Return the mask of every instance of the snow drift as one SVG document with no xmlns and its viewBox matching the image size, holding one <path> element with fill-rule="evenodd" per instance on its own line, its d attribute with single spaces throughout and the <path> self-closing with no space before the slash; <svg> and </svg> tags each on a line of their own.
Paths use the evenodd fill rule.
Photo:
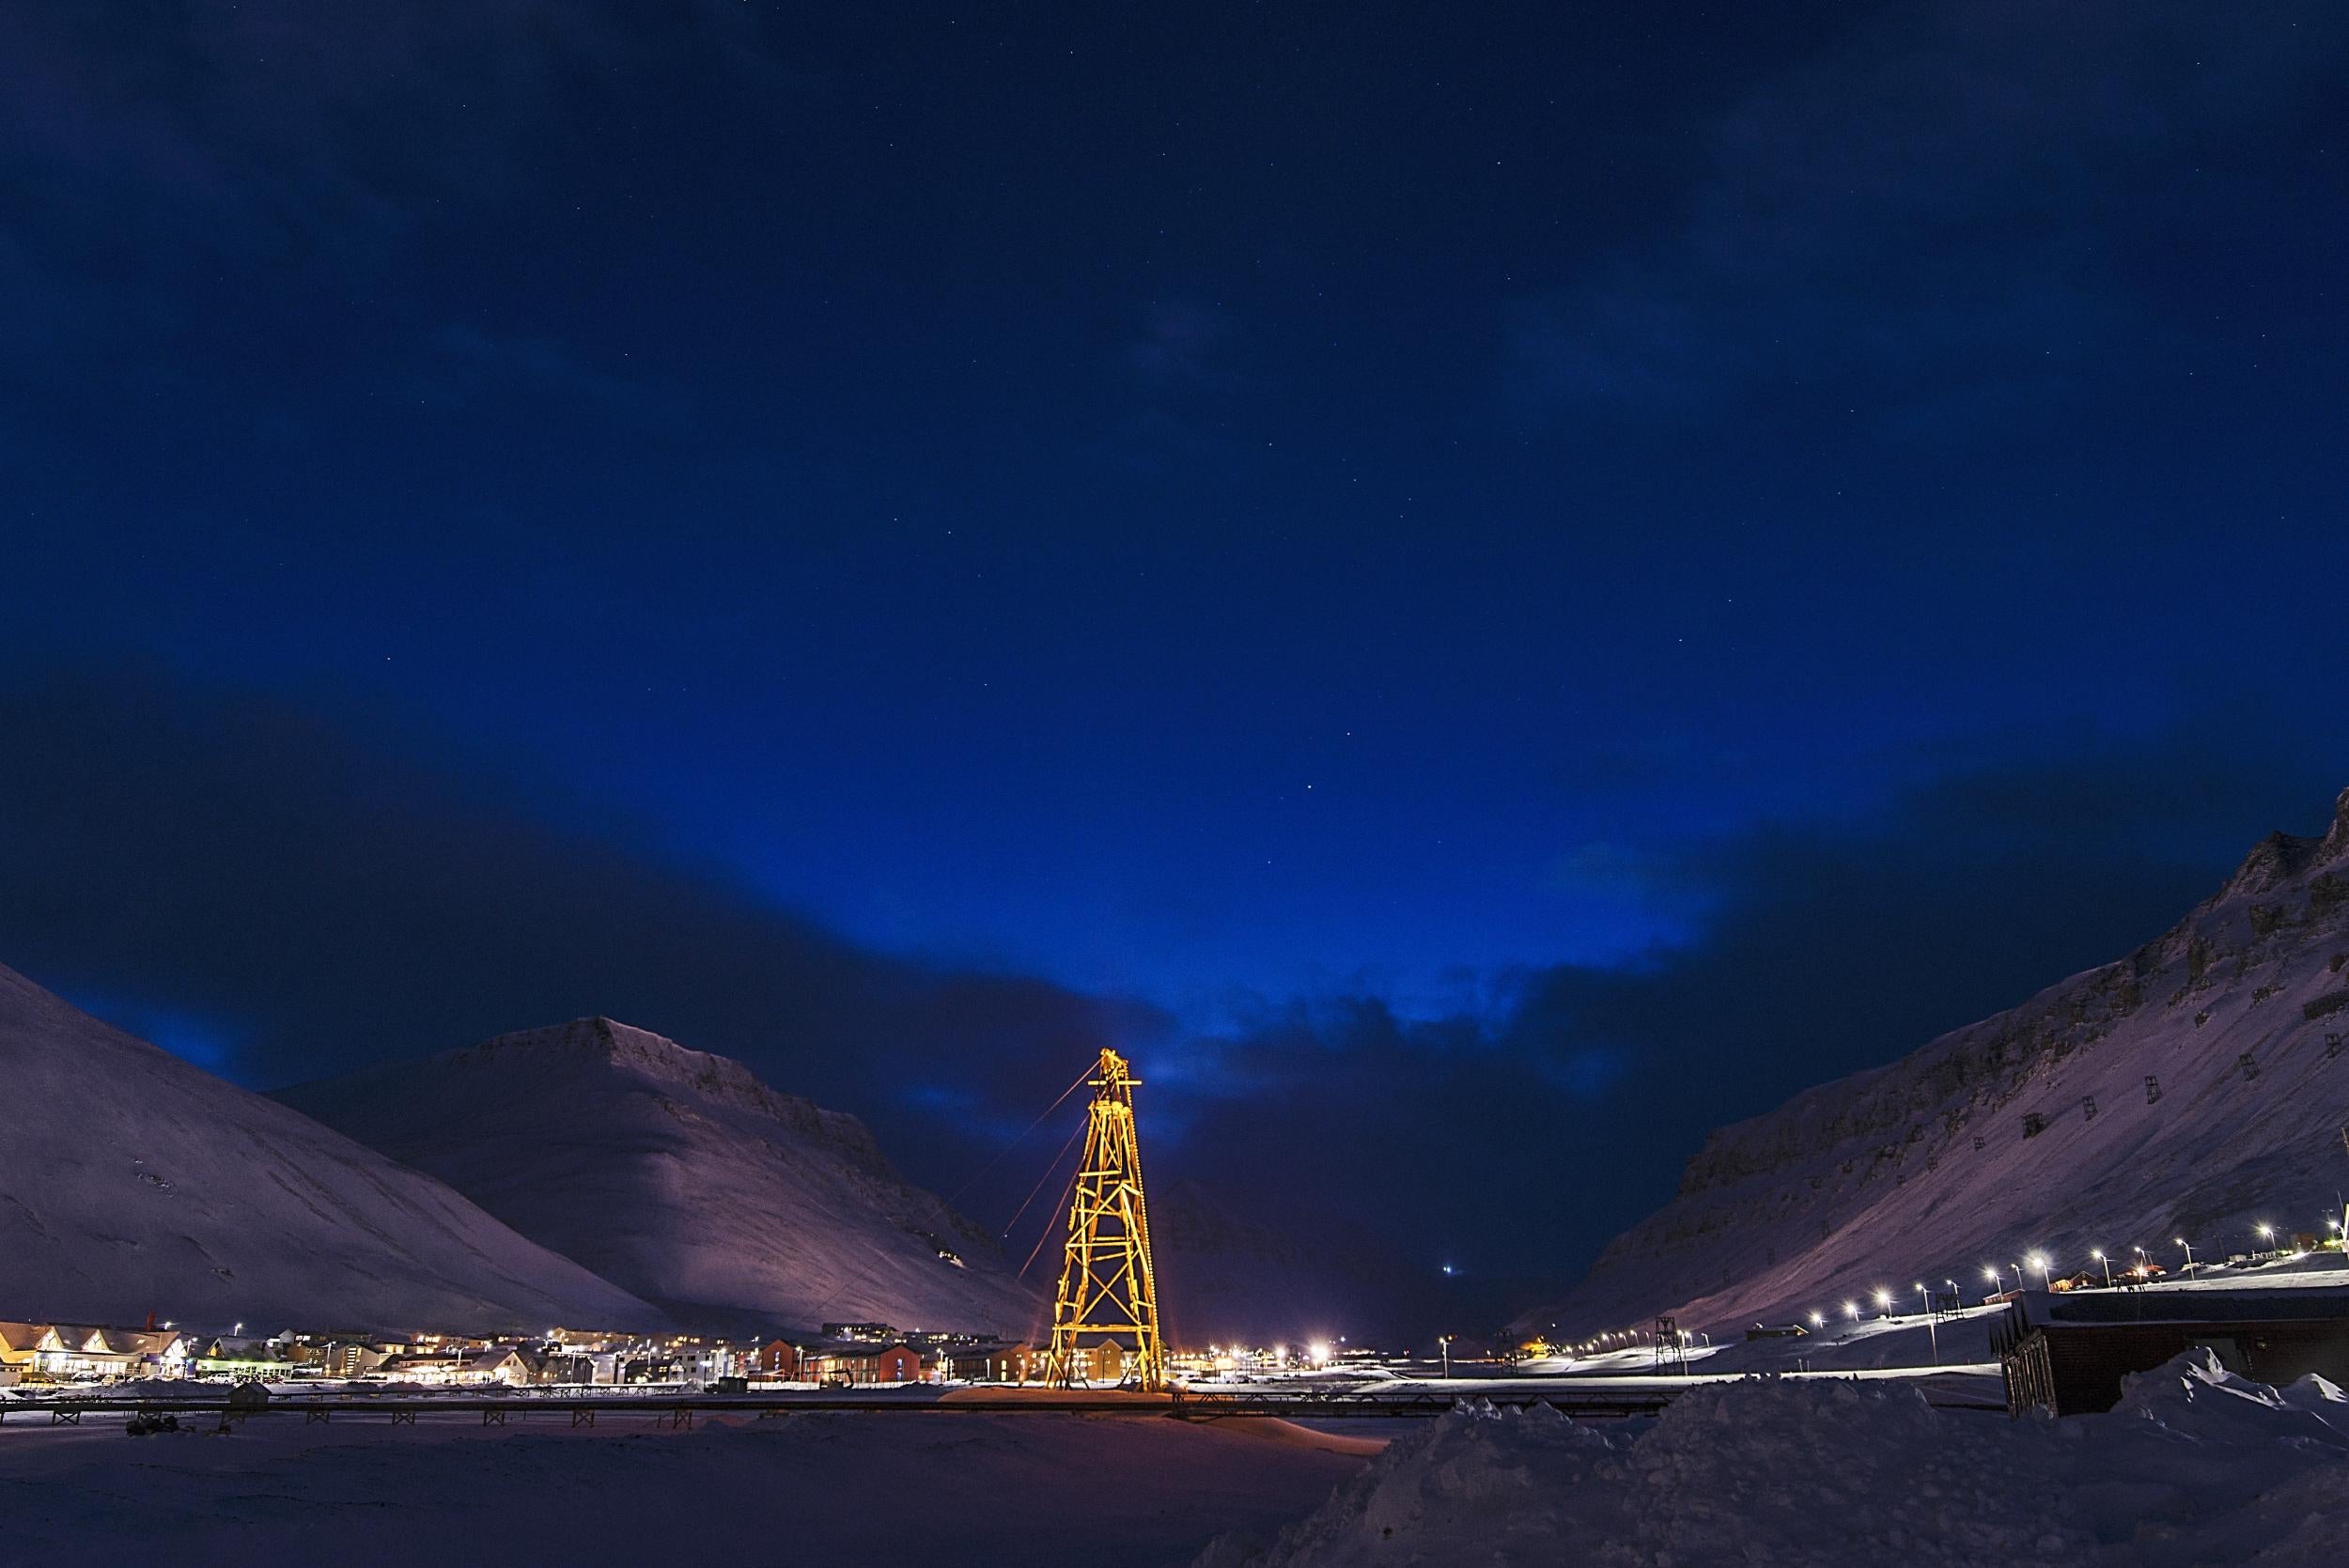
<svg viewBox="0 0 2349 1568">
<path fill-rule="evenodd" d="M 1014 1278 L 990 1235 L 897 1176 L 858 1119 L 770 1089 L 743 1065 L 605 1017 L 500 1036 L 479 1046 L 281 1091 L 276 1097 L 398 1159 L 440 1177 L 524 1234 L 690 1321 L 722 1330 L 748 1323 L 805 1332 L 827 1321 L 879 1320 L 903 1327 L 1028 1335 L 1035 1330 L 1040 1301 Z"/>
<path fill-rule="evenodd" d="M 2286 1568 L 2337 1564 L 2349 1517 L 2349 1424 L 2339 1390 L 2311 1377 L 2283 1392 L 2234 1377 L 2203 1352 L 2137 1378 L 2119 1411 L 2061 1421 L 1932 1410 L 1914 1388 L 1838 1380 L 1753 1379 L 1690 1389 L 1652 1421 L 1584 1426 L 1543 1406 L 1521 1416 L 1468 1405 L 1402 1439 L 1315 1514 L 1264 1545 L 1225 1538 L 1202 1555 L 1199 1568 L 1330 1568 L 1577 1563 L 1600 1568 L 1900 1563 L 1906 1568 L 1974 1568 L 1984 1562 L 2053 1560 L 2151 1568 L 2254 1562 Z"/>
<path fill-rule="evenodd" d="M 651 1328 L 664 1322 L 655 1309 L 512 1231 L 446 1187 L 270 1100 L 240 1089 L 84 1013 L 11 970 L 0 967 L 0 1072 L 11 1093 L 0 1124 L 0 1314 L 27 1319 L 134 1324 L 149 1312 L 194 1325 L 288 1327 L 542 1329 L 551 1324 Z"/>
<path fill-rule="evenodd" d="M 1610 1244 L 1582 1284 L 1563 1301 L 1524 1314 L 1519 1327 L 1575 1334 L 1674 1313 L 1686 1327 L 1727 1327 L 1947 1278 L 1980 1290 L 1982 1266 L 2046 1252 L 2059 1270 L 2089 1267 L 2092 1248 L 2127 1261 L 2139 1244 L 2176 1265 L 2172 1236 L 2185 1235 L 2204 1259 L 2252 1247 L 2254 1224 L 2319 1233 L 2348 1171 L 2339 1135 L 2349 1080 L 2349 791 L 2322 839 L 2271 834 L 2221 888 L 2171 930 L 2119 960 L 2057 984 L 2016 1008 L 1937 1039 L 1897 1063 L 1807 1091 L 1772 1112 L 1715 1133 L 1688 1165 L 1673 1201 Z"/>
</svg>

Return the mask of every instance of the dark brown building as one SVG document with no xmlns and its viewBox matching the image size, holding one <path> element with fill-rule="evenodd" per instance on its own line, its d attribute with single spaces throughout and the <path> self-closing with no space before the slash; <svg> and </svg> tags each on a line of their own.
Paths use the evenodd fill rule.
<svg viewBox="0 0 2349 1568">
<path fill-rule="evenodd" d="M 2120 1400 L 2123 1376 L 2155 1369 L 2185 1351 L 2206 1346 L 2230 1372 L 2279 1387 L 2312 1372 L 2349 1384 L 2349 1284 L 2236 1290 L 2116 1289 L 2053 1294 L 2033 1291 L 2014 1301 L 1992 1337 L 2004 1372 L 2009 1408 L 2015 1415 L 2039 1407 L 2062 1415 L 2108 1411 Z"/>
</svg>

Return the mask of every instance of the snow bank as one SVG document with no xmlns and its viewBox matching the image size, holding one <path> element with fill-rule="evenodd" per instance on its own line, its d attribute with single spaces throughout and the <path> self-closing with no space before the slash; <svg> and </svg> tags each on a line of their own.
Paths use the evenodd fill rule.
<svg viewBox="0 0 2349 1568">
<path fill-rule="evenodd" d="M 1933 1410 L 1914 1389 L 1857 1381 L 1754 1379 L 1691 1389 L 1653 1421 L 1581 1425 L 1546 1407 L 1522 1415 L 1467 1405 L 1401 1440 L 1314 1514 L 1268 1544 L 1221 1539 L 1199 1559 L 1199 1568 L 1349 1568 L 1353 1565 L 1577 1563 L 1597 1568 L 1707 1568 L 1711 1565 L 1900 1563 L 1905 1568 L 1973 1568 L 1983 1561 L 2061 1560 L 2069 1563 L 2318 1565 L 2349 1561 L 2349 1400 L 2313 1377 L 2281 1392 L 2232 1375 L 2204 1352 L 2138 1378 L 2116 1413 L 2061 1422 Z"/>
<path fill-rule="evenodd" d="M 2280 1390 L 2225 1370 L 2215 1353 L 2205 1349 L 2189 1353 L 2155 1371 L 2125 1376 L 2116 1412 L 2151 1421 L 2193 1442 L 2238 1442 L 2279 1438 L 2349 1449 L 2349 1395 L 2322 1376 L 2310 1374 Z"/>
</svg>

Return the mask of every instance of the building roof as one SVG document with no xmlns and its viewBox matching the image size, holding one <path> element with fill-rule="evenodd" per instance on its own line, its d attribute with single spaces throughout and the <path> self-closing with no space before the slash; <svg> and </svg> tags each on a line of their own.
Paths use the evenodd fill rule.
<svg viewBox="0 0 2349 1568">
<path fill-rule="evenodd" d="M 2064 1293 L 2030 1292 L 2017 1304 L 2031 1323 L 2054 1327 L 2169 1323 L 2200 1324 L 2237 1324 L 2349 1320 L 2349 1284 L 2274 1289 L 2117 1289 Z"/>
<path fill-rule="evenodd" d="M 44 1323 L 32 1323 L 13 1321 L 0 1321 L 0 1347 L 18 1352 L 36 1350 L 54 1326 Z"/>
</svg>

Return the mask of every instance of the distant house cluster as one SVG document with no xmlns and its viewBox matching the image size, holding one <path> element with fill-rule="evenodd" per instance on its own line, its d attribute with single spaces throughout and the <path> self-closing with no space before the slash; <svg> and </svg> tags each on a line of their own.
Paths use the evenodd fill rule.
<svg viewBox="0 0 2349 1568">
<path fill-rule="evenodd" d="M 193 1334 L 169 1324 L 134 1328 L 29 1322 L 0 1322 L 0 1385 L 106 1383 L 150 1378 L 270 1382 L 353 1381 L 383 1386 L 453 1388 L 490 1386 L 672 1387 L 798 1383 L 835 1388 L 955 1382 L 1026 1384 L 1044 1380 L 1046 1357 L 1034 1346 L 974 1335 L 901 1330 L 881 1322 L 829 1323 L 814 1335 L 740 1342 L 708 1336 L 644 1334 L 558 1328 L 526 1339 L 423 1332 L 406 1336 L 334 1330 L 285 1330 L 265 1336 Z M 1088 1356 L 1080 1375 L 1114 1377 L 1120 1368 L 1092 1365 Z"/>
<path fill-rule="evenodd" d="M 839 1388 L 946 1382 L 1029 1383 L 1043 1380 L 1045 1355 L 1029 1345 L 962 1334 L 902 1331 L 883 1323 L 825 1323 L 819 1334 L 807 1340 L 775 1339 L 761 1346 L 754 1361 L 754 1372 L 760 1379 Z"/>
</svg>

